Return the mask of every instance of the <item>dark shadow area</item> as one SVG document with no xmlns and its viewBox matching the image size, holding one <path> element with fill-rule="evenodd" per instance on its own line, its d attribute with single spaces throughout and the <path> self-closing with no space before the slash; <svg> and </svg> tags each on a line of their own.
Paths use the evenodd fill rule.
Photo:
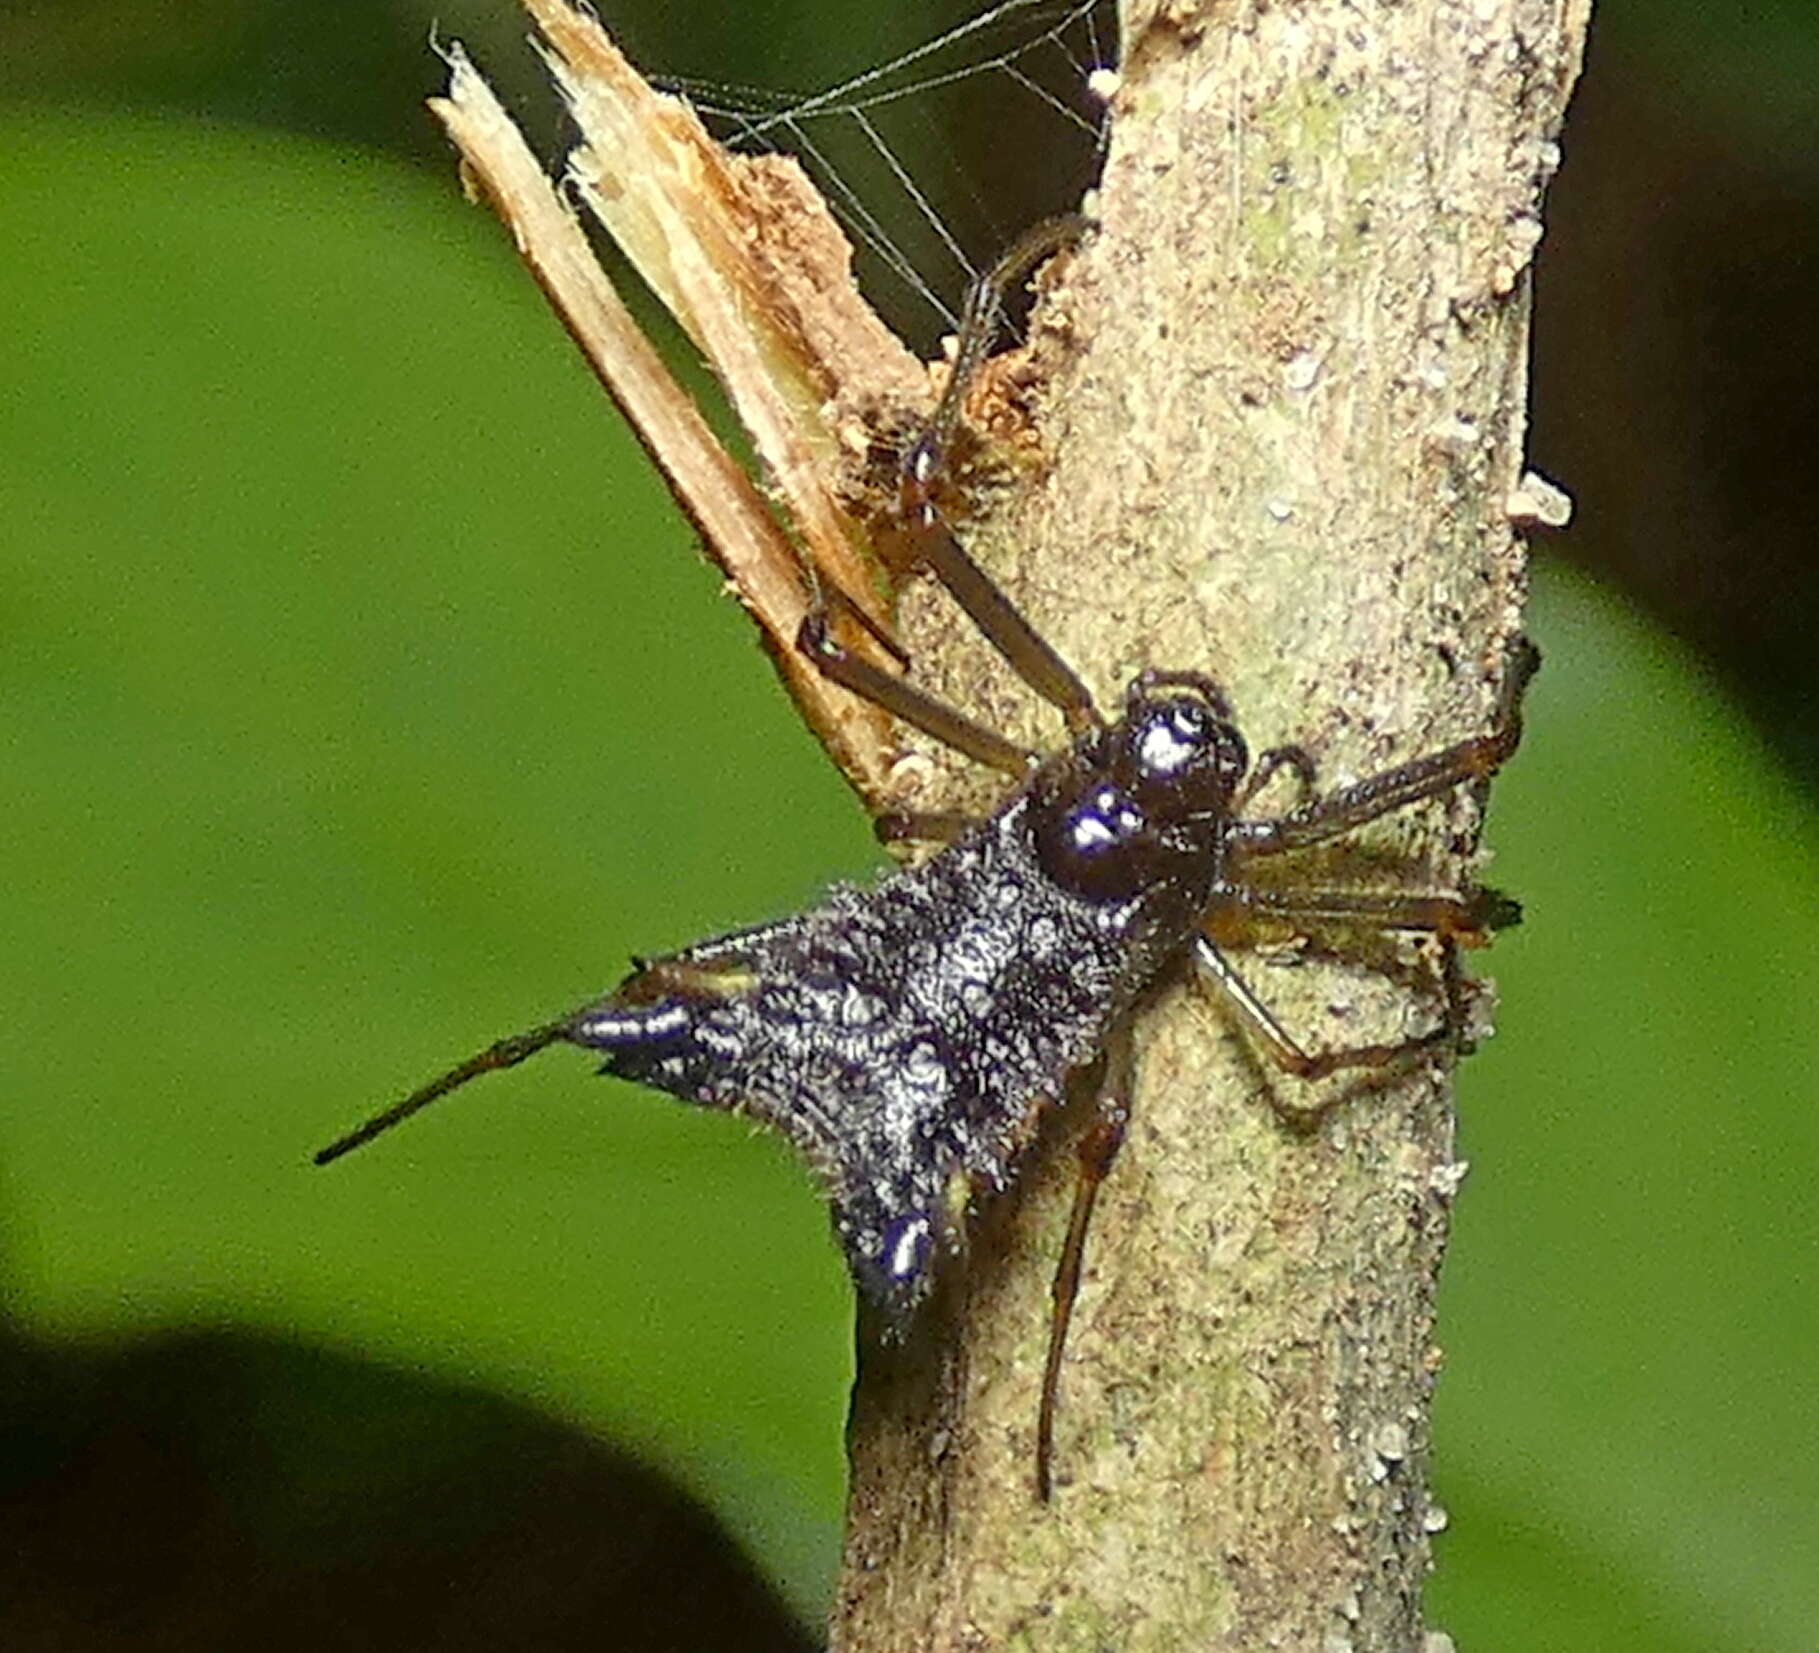
<svg viewBox="0 0 1819 1653">
<path fill-rule="evenodd" d="M 0 1647 L 68 1652 L 259 1647 L 263 1653 L 310 1650 L 614 1649 L 629 1653 L 738 1649 L 742 1653 L 804 1653 L 816 1645 L 707 1512 L 657 1472 L 623 1452 L 496 1398 L 242 1331 L 189 1331 L 105 1352 L 76 1355 L 0 1333 Z"/>
<path fill-rule="evenodd" d="M 1548 547 L 1610 583 L 1715 664 L 1807 787 L 1819 782 L 1818 670 L 1812 636 L 1819 623 L 1819 471 L 1810 460 L 1819 390 L 1819 153 L 1795 143 L 1777 143 L 1680 85 L 1647 55 L 1651 23 L 1633 5 L 1611 5 L 1598 22 L 1564 137 L 1565 164 L 1550 195 L 1546 238 L 1539 257 L 1531 448 L 1536 468 L 1565 485 L 1577 501 L 1573 529 Z"/>
</svg>

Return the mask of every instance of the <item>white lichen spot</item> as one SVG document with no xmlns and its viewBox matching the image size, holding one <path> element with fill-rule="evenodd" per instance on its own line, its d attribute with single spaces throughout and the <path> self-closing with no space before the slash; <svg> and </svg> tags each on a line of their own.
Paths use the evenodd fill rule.
<svg viewBox="0 0 1819 1653">
<path fill-rule="evenodd" d="M 1470 1169 L 1469 1160 L 1461 1159 L 1440 1164 L 1434 1167 L 1429 1176 L 1430 1188 L 1443 1199 L 1449 1201 L 1455 1198 Z"/>
<path fill-rule="evenodd" d="M 889 768 L 886 786 L 893 797 L 915 798 L 926 793 L 936 777 L 936 766 L 925 753 L 910 751 L 899 755 Z"/>
<path fill-rule="evenodd" d="M 1090 72 L 1086 80 L 1086 88 L 1089 94 L 1102 103 L 1109 103 L 1121 86 L 1121 77 L 1116 69 L 1105 65 Z"/>
<path fill-rule="evenodd" d="M 1517 485 L 1506 497 L 1505 510 L 1510 522 L 1519 527 L 1565 528 L 1571 520 L 1574 506 L 1571 496 L 1562 488 L 1536 471 L 1526 469 Z"/>
<path fill-rule="evenodd" d="M 1389 1422 L 1378 1427 L 1372 1438 L 1371 1445 L 1378 1461 L 1378 1468 L 1374 1478 L 1380 1479 L 1392 1469 L 1406 1459 L 1410 1447 L 1407 1428 L 1401 1422 Z"/>
<path fill-rule="evenodd" d="M 1435 421 L 1426 431 L 1427 440 L 1436 447 L 1461 452 L 1477 448 L 1483 440 L 1483 434 L 1475 422 L 1465 417 L 1454 415 Z"/>
<path fill-rule="evenodd" d="M 1277 523 L 1284 523 L 1292 519 L 1294 513 L 1292 504 L 1278 497 L 1266 500 L 1264 508 L 1267 514 Z"/>
<path fill-rule="evenodd" d="M 1304 349 L 1295 353 L 1283 367 L 1283 380 L 1285 385 L 1291 392 L 1304 392 L 1312 388 L 1320 376 L 1322 361 L 1314 352 Z"/>
<path fill-rule="evenodd" d="M 1424 1532 L 1430 1535 L 1437 1535 L 1445 1531 L 1450 1523 L 1449 1513 L 1443 1506 L 1436 1504 L 1429 1504 L 1424 1512 L 1422 1524 Z"/>
<path fill-rule="evenodd" d="M 1544 227 L 1539 218 L 1524 213 L 1516 217 L 1509 225 L 1508 234 L 1510 256 L 1519 270 L 1531 262 L 1544 236 Z"/>
</svg>

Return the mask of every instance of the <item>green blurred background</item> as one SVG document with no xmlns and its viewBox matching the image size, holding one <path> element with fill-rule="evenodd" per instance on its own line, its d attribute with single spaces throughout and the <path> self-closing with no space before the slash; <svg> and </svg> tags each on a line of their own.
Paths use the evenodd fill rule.
<svg viewBox="0 0 1819 1653">
<path fill-rule="evenodd" d="M 0 1444 L 0 1646 L 57 1647 L 810 1647 L 837 1556 L 849 1304 L 822 1210 L 803 1175 L 771 1141 L 549 1058 L 325 1174 L 307 1151 L 448 1059 L 612 983 L 627 957 L 783 911 L 877 861 L 857 810 L 785 703 L 739 616 L 487 216 L 463 204 L 422 99 L 440 83 L 428 33 L 465 40 L 547 148 L 561 127 L 509 5 L 47 0 L 0 14 L 0 993 Z M 1819 15 L 1792 0 L 1721 22 L 1691 0 L 1606 0 L 1571 129 L 1541 269 L 1534 460 L 1579 496 L 1576 529 L 1546 550 L 1533 628 L 1548 654 L 1524 755 L 1496 792 L 1497 873 L 1532 916 L 1496 953 L 1503 1031 L 1464 1071 L 1462 1145 L 1473 1162 L 1446 1280 L 1435 1617 L 1466 1648 L 1811 1650 L 1819 1611 L 1816 1017 L 1813 403 L 1819 399 Z M 892 56 L 969 9 L 811 3 L 715 9 L 603 5 L 644 65 L 679 76 L 812 89 Z M 890 138 L 976 255 L 1067 198 L 1091 153 L 1024 100 L 1012 143 L 999 96 L 910 100 Z M 939 316 L 880 288 L 925 348 Z M 912 212 L 875 180 L 861 187 L 907 240 Z M 961 281 L 921 242 L 913 256 L 951 303 Z"/>
</svg>

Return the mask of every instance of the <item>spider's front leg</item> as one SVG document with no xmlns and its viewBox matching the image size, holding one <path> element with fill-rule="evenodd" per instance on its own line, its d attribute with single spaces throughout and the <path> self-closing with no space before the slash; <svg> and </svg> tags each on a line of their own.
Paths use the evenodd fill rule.
<svg viewBox="0 0 1819 1653">
<path fill-rule="evenodd" d="M 1035 693 L 1060 710 L 1072 735 L 1103 726 L 1104 721 L 1083 681 L 953 536 L 941 514 L 938 497 L 966 395 L 995 338 L 1008 290 L 1046 256 L 1077 243 L 1087 227 L 1084 219 L 1071 215 L 1037 224 L 976 281 L 968 296 L 953 369 L 934 413 L 901 462 L 897 516 L 909 543 L 909 561 L 931 571 L 987 640 Z M 1035 764 L 1034 754 L 846 648 L 834 636 L 831 622 L 838 609 L 851 610 L 904 668 L 909 662 L 899 644 L 871 622 L 862 605 L 835 591 L 812 604 L 799 629 L 796 644 L 823 675 L 962 754 L 1021 780 Z M 888 817 L 879 824 L 882 839 L 923 835 L 917 825 L 902 830 Z M 952 822 L 935 823 L 937 840 L 952 837 Z"/>
<path fill-rule="evenodd" d="M 1019 238 L 969 289 L 947 384 L 926 426 L 902 459 L 897 515 L 909 539 L 909 562 L 927 567 L 1025 684 L 1062 713 L 1070 733 L 1076 735 L 1104 724 L 1091 694 L 1078 675 L 956 540 L 944 519 L 940 499 L 967 396 L 986 359 L 1001 324 L 1008 293 L 1047 257 L 1078 245 L 1090 225 L 1081 215 L 1068 214 L 1042 221 Z"/>
<path fill-rule="evenodd" d="M 973 622 L 979 632 L 1034 692 L 1061 711 L 1070 733 L 1077 735 L 1104 723 L 1091 694 L 1076 673 L 978 564 L 968 555 L 942 522 L 933 519 L 915 532 L 913 560 L 928 568 Z"/>
<path fill-rule="evenodd" d="M 1249 773 L 1233 798 L 1232 813 L 1238 815 L 1258 797 L 1279 772 L 1285 769 L 1293 771 L 1303 801 L 1311 799 L 1317 795 L 1317 770 L 1311 755 L 1297 743 L 1265 750 L 1255 760 Z"/>
<path fill-rule="evenodd" d="M 1038 762 L 1035 754 L 924 691 L 864 659 L 833 638 L 827 609 L 816 607 L 805 614 L 796 639 L 797 647 L 824 676 L 965 756 L 1021 780 Z"/>
<path fill-rule="evenodd" d="M 1375 930 L 1424 933 L 1470 946 L 1483 945 L 1494 931 L 1513 927 L 1521 922 L 1520 904 L 1495 889 L 1477 888 L 1462 896 L 1419 893 L 1311 889 L 1277 890 L 1222 880 L 1214 886 L 1205 919 L 1215 934 L 1227 918 L 1249 923 L 1279 921 L 1299 928 L 1306 925 L 1341 925 Z"/>
<path fill-rule="evenodd" d="M 1285 1071 L 1312 1082 L 1346 1069 L 1381 1069 L 1423 1052 L 1465 1042 L 1469 1005 L 1458 947 L 1480 943 L 1494 930 L 1519 922 L 1520 908 L 1493 890 L 1472 890 L 1464 896 L 1319 890 L 1266 890 L 1242 878 L 1242 859 L 1324 843 L 1397 809 L 1497 771 L 1520 741 L 1522 696 L 1539 663 L 1539 654 L 1525 638 L 1512 642 L 1492 728 L 1482 734 L 1308 801 L 1276 818 L 1233 821 L 1227 842 L 1235 854 L 1235 875 L 1216 884 L 1205 916 L 1209 929 L 1194 941 L 1196 974 L 1244 1017 L 1274 1061 Z M 1326 923 L 1431 934 L 1440 945 L 1446 1010 L 1436 1027 L 1409 1038 L 1319 1052 L 1307 1050 L 1286 1030 L 1219 949 L 1213 934 L 1222 919 Z M 1280 748 L 1261 758 L 1238 798 L 1248 802 L 1276 768 L 1291 767 L 1311 792 L 1313 765 L 1299 748 Z"/>
<path fill-rule="evenodd" d="M 1323 843 L 1404 806 L 1438 795 L 1452 786 L 1489 777 L 1515 752 L 1521 736 L 1521 705 L 1524 691 L 1541 663 L 1538 650 L 1524 637 L 1510 643 L 1495 719 L 1489 731 L 1316 798 L 1276 818 L 1233 822 L 1228 846 L 1241 857 L 1266 855 Z"/>
</svg>

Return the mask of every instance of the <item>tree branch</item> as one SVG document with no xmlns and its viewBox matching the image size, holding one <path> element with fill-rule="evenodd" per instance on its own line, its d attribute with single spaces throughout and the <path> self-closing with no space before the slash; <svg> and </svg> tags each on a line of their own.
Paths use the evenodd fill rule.
<svg viewBox="0 0 1819 1653">
<path fill-rule="evenodd" d="M 1511 518 L 1534 515 L 1521 475 L 1531 262 L 1563 107 L 1579 61 L 1589 0 L 1410 0 L 1401 6 L 1140 0 L 1128 6 L 1114 140 L 1096 210 L 1102 226 L 1044 309 L 1042 349 L 1079 346 L 1054 376 L 1041 424 L 1053 465 L 973 533 L 972 548 L 1104 697 L 1147 663 L 1210 669 L 1224 681 L 1254 749 L 1299 740 L 1334 785 L 1483 728 L 1506 640 L 1519 628 L 1525 573 Z M 1277 1074 L 1215 1009 L 1178 988 L 1140 1024 L 1141 1083 L 1130 1142 L 1103 1194 L 1063 1379 L 1053 1504 L 1031 1496 L 1032 1441 L 1052 1268 L 1069 1206 L 1071 1156 L 1057 1139 L 985 1224 L 941 1322 L 903 1349 L 863 1348 L 853 1419 L 849 1543 L 833 1641 L 848 1653 L 1011 1647 L 1419 1649 L 1433 1510 L 1427 1489 L 1434 1291 L 1457 1178 L 1448 1064 L 1425 1061 L 1387 1079 L 1336 1078 L 1313 1091 Z M 1412 949 L 1388 976 L 1320 957 L 1241 964 L 1287 1025 L 1316 1047 L 1375 1041 L 1432 1025 L 1433 965 Z M 926 588 L 907 592 L 901 627 L 925 682 L 1025 739 L 1054 734 Z M 1358 837 L 1443 888 L 1467 875 L 1483 798 L 1464 796 L 1397 816 Z M 969 783 L 944 771 L 925 803 L 951 807 Z M 1297 1132 L 1271 1109 L 1331 1103 Z"/>
<path fill-rule="evenodd" d="M 1015 447 L 1018 385 L 1046 368 L 1045 476 L 998 498 L 971 546 L 1108 703 L 1147 664 L 1210 670 L 1224 682 L 1255 750 L 1298 741 L 1337 785 L 1483 729 L 1524 592 L 1515 524 L 1559 518 L 1559 494 L 1521 472 L 1530 259 L 1590 0 L 1127 0 L 1115 132 L 1092 237 L 1044 305 L 1029 363 L 988 373 L 982 417 Z M 1020 1187 L 976 1224 L 972 1257 L 907 1346 L 861 1348 L 847 1557 L 833 1631 L 844 1653 L 1000 1648 L 1418 1649 L 1433 1510 L 1426 1487 L 1434 1289 L 1457 1180 L 1448 1062 L 1312 1087 L 1283 1077 L 1213 1008 L 1177 986 L 1140 1019 L 1140 1085 L 1129 1145 L 1103 1192 L 1062 1381 L 1054 1502 L 1033 1498 L 1033 1441 L 1053 1267 L 1068 1213 L 1075 1120 L 1059 1110 Z M 858 589 L 877 571 L 862 486 L 832 474 L 924 387 L 852 299 L 844 246 L 789 170 L 720 157 L 682 106 L 648 93 L 594 23 L 559 0 L 529 0 L 586 139 L 570 174 L 726 380 L 795 532 L 785 536 L 626 325 L 563 203 L 464 61 L 439 112 L 591 362 L 635 421 L 770 640 L 806 714 L 874 806 L 976 807 L 989 796 L 944 757 L 900 764 L 888 730 L 803 667 L 788 645 L 815 584 L 805 567 Z M 1290 1030 L 1314 1049 L 1381 1042 L 1430 1028 L 1440 1013 L 1434 961 L 1414 945 L 1360 962 L 1315 950 L 1238 961 Z M 904 591 L 899 621 L 924 684 L 1033 744 L 1057 734 L 925 581 Z M 1468 879 L 1483 798 L 1463 795 L 1393 816 L 1317 862 L 1322 885 L 1413 864 L 1431 889 Z"/>
</svg>

